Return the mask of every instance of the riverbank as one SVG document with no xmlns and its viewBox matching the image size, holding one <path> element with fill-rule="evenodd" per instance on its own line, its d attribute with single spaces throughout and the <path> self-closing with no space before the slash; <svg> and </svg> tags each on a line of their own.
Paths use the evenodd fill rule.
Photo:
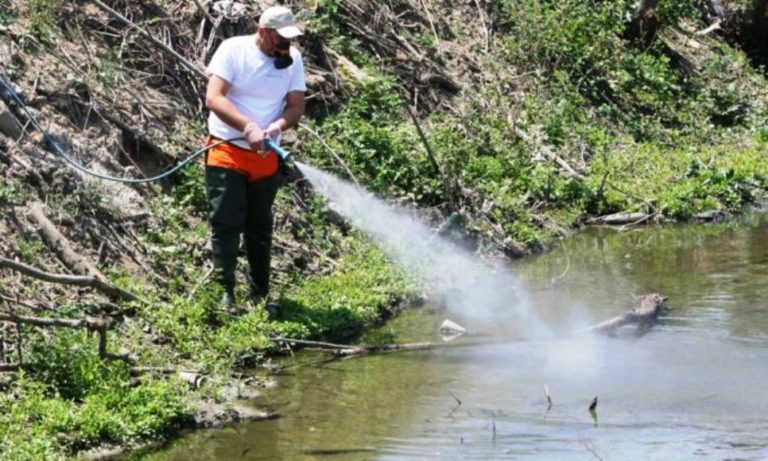
<svg viewBox="0 0 768 461">
<path fill-rule="evenodd" d="M 383 335 L 387 342 L 441 341 L 437 328 L 446 317 L 465 325 L 471 333 L 499 335 L 508 342 L 408 353 L 382 354 L 324 363 L 328 356 L 307 352 L 285 362 L 285 372 L 275 374 L 277 386 L 266 390 L 258 402 L 280 410 L 281 419 L 189 434 L 150 456 L 144 461 L 215 461 L 235 459 L 245 452 L 253 459 L 298 459 L 333 455 L 341 459 L 395 458 L 538 459 L 624 459 L 762 458 L 768 453 L 763 421 L 766 404 L 756 400 L 768 378 L 768 366 L 763 359 L 768 347 L 768 316 L 762 300 L 768 293 L 764 279 L 768 269 L 768 216 L 763 212 L 706 225 L 638 226 L 626 232 L 600 226 L 585 229 L 545 254 L 516 263 L 511 273 L 528 287 L 528 302 L 561 339 L 526 339 L 528 322 L 513 322 L 506 316 L 518 306 L 514 303 L 484 322 L 467 314 L 431 309 L 410 309 L 364 339 L 368 344 Z M 670 309 L 648 333 L 637 338 L 632 328 L 610 337 L 567 337 L 570 333 L 622 313 L 633 303 L 633 295 L 650 290 L 666 294 Z M 588 407 L 597 395 L 595 420 Z M 488 339 L 469 337 L 448 344 Z"/>
</svg>

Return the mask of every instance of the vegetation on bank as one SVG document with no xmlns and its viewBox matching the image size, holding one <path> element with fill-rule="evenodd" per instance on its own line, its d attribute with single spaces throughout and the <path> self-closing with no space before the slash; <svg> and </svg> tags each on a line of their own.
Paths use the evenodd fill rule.
<svg viewBox="0 0 768 461">
<path fill-rule="evenodd" d="M 189 292 L 204 276 L 184 247 L 184 239 L 189 237 L 189 230 L 174 225 L 172 216 L 167 216 L 161 224 L 166 241 L 148 234 L 156 244 L 156 264 L 166 264 L 170 261 L 179 266 L 179 278 L 164 292 L 144 288 L 146 281 L 120 278 L 146 301 L 123 306 L 130 315 L 111 335 L 113 348 L 131 351 L 142 366 L 166 368 L 175 364 L 183 369 L 192 369 L 211 378 L 198 390 L 193 392 L 188 383 L 178 378 L 149 373 L 136 378 L 126 363 L 105 361 L 98 356 L 97 339 L 83 331 L 46 331 L 46 335 L 31 329 L 25 333 L 24 341 L 31 346 L 31 354 L 24 360 L 35 365 L 17 374 L 12 381 L 2 384 L 0 395 L 0 459 L 14 460 L 60 459 L 74 452 L 105 444 L 124 444 L 164 436 L 179 428 L 192 426 L 195 410 L 204 399 L 226 406 L 230 398 L 221 392 L 237 380 L 232 371 L 257 365 L 279 349 L 270 338 L 276 336 L 304 339 L 320 337 L 347 341 L 363 329 L 389 316 L 416 293 L 415 287 L 400 270 L 391 266 L 385 256 L 362 236 L 354 235 L 339 241 L 337 251 L 342 256 L 331 274 L 305 276 L 284 273 L 274 289 L 279 295 L 280 312 L 277 318 L 269 320 L 261 306 L 250 306 L 238 316 L 219 309 L 220 291 L 210 284 L 202 285 L 194 292 Z M 50 316 L 81 318 L 89 313 L 75 304 L 58 310 Z M 332 232 L 327 223 L 314 226 L 314 232 Z"/>
<path fill-rule="evenodd" d="M 483 55 L 481 42 L 470 43 L 482 72 L 494 77 L 487 85 L 475 87 L 458 97 L 458 114 L 432 113 L 423 125 L 430 144 L 447 177 L 461 185 L 460 206 L 480 232 L 495 226 L 530 250 L 562 236 L 586 217 L 624 211 L 641 211 L 668 219 L 688 219 L 701 211 L 735 211 L 764 193 L 768 172 L 765 160 L 768 135 L 768 101 L 764 71 L 752 67 L 745 54 L 716 39 L 692 33 L 705 27 L 699 10 L 683 2 L 660 2 L 658 16 L 662 33 L 649 47 L 640 47 L 627 36 L 628 18 L 635 2 L 499 2 L 489 14 L 500 36 L 497 52 Z M 368 70 L 369 80 L 363 81 L 340 111 L 319 121 L 318 128 L 331 146 L 365 185 L 386 196 L 408 197 L 419 207 L 444 205 L 444 185 L 433 169 L 415 129 L 403 108 L 404 100 L 390 78 L 366 56 L 357 56 L 360 66 Z M 319 141 L 310 138 L 306 153 L 313 163 L 333 168 L 333 162 Z"/>
<path fill-rule="evenodd" d="M 473 72 L 458 78 L 466 89 L 445 99 L 442 111 L 418 106 L 395 56 L 376 56 L 375 46 L 347 26 L 349 12 L 342 1 L 320 0 L 308 19 L 307 48 L 318 42 L 349 59 L 334 101 L 311 105 L 307 124 L 321 139 L 300 130 L 299 155 L 308 163 L 344 176 L 350 174 L 375 193 L 439 213 L 462 212 L 467 231 L 478 239 L 532 251 L 566 234 L 587 217 L 621 211 L 640 211 L 671 219 L 687 219 L 701 211 L 737 209 L 763 195 L 768 179 L 768 90 L 763 69 L 753 67 L 745 54 L 712 37 L 693 33 L 706 27 L 699 10 L 679 2 L 659 2 L 660 35 L 648 46 L 641 46 L 627 31 L 634 2 L 494 1 L 482 26 L 493 30 L 494 39 L 489 47 L 479 26 L 449 22 L 450 30 L 425 27 L 407 38 L 439 67 L 450 68 L 450 59 L 472 62 Z M 0 459 L 56 459 L 105 443 L 125 443 L 159 437 L 190 423 L 200 400 L 227 403 L 222 389 L 234 370 L 259 364 L 278 351 L 272 336 L 350 340 L 364 327 L 379 322 L 419 289 L 363 236 L 340 225 L 308 187 L 284 187 L 278 197 L 275 288 L 281 315 L 271 320 L 255 305 L 234 316 L 219 310 L 217 289 L 205 283 L 209 261 L 201 167 L 194 164 L 177 179 L 170 192 L 158 186 L 145 191 L 152 217 L 137 236 L 146 253 L 143 271 L 109 264 L 101 267 L 114 282 L 140 295 L 145 302 L 122 302 L 111 315 L 120 321 L 110 333 L 110 349 L 131 351 L 143 366 L 193 368 L 212 378 L 196 391 L 177 378 L 151 373 L 133 377 L 128 364 L 99 358 L 96 338 L 82 331 L 24 328 L 24 361 L 32 366 L 0 382 Z M 0 184 L 0 207 L 9 212 L 38 196 L 52 195 L 51 205 L 60 216 L 110 220 L 121 213 L 106 203 L 99 189 L 80 183 L 61 192 L 56 184 L 43 185 L 13 177 Z M 23 47 L 40 48 L 29 52 L 43 60 L 48 46 L 66 39 L 53 1 L 33 0 L 25 9 L 10 0 L 0 0 L 0 27 L 24 22 Z M 71 318 L 105 314 L 92 304 L 65 295 L 55 308 L 36 311 L 34 315 Z M 13 254 L 29 264 L 43 264 L 51 257 L 43 242 L 33 234 L 23 234 Z M 204 132 L 199 118 L 166 136 L 167 152 Z M 101 85 L 119 85 L 125 71 L 105 57 L 94 70 Z M 96 87 L 85 75 L 66 79 L 78 95 Z M 403 107 L 415 101 L 426 143 Z M 398 15 L 412 8 L 409 2 L 391 1 L 386 6 Z M 21 292 L 51 291 L 39 281 L 31 281 Z M 186 112 L 195 112 L 192 102 L 177 100 Z M 451 17 L 433 4 L 433 17 Z M 23 73 L 16 61 L 6 71 Z M 307 59 L 322 62 L 320 56 L 307 52 Z M 9 281 L 0 291 L 15 289 Z"/>
</svg>

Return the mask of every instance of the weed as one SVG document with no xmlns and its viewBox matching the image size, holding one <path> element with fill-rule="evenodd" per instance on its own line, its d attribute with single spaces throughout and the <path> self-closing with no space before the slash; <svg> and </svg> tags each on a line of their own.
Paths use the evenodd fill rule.
<svg viewBox="0 0 768 461">
<path fill-rule="evenodd" d="M 13 4 L 12 0 L 0 0 L 0 26 L 6 26 L 10 24 L 15 19 L 16 13 Z"/>
<path fill-rule="evenodd" d="M 37 261 L 37 257 L 46 246 L 40 239 L 36 239 L 34 240 L 20 240 L 18 249 L 21 256 L 22 260 L 30 264 L 35 264 Z"/>
<path fill-rule="evenodd" d="M 54 40 L 54 24 L 56 9 L 56 2 L 53 0 L 29 0 L 30 15 L 30 19 L 27 31 L 35 38 L 42 43 L 49 46 L 53 44 Z"/>
<path fill-rule="evenodd" d="M 10 205 L 19 202 L 24 196 L 24 187 L 16 180 L 8 180 L 0 185 L 0 205 Z"/>
</svg>

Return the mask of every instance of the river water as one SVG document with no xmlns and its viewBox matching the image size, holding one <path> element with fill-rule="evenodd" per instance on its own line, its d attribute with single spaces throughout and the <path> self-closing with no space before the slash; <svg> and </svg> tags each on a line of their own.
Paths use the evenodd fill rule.
<svg viewBox="0 0 768 461">
<path fill-rule="evenodd" d="M 442 341 L 437 328 L 446 317 L 465 325 L 472 334 L 453 343 L 505 339 L 502 343 L 380 355 L 324 363 L 322 355 L 306 353 L 284 363 L 285 369 L 274 377 L 278 385 L 252 403 L 279 412 L 281 418 L 186 435 L 146 460 L 241 460 L 305 459 L 309 460 L 492 459 L 589 460 L 768 459 L 768 218 L 755 213 L 725 224 L 645 227 L 625 232 L 593 227 L 569 239 L 554 251 L 520 262 L 512 268 L 526 290 L 529 303 L 553 333 L 551 338 L 529 337 L 525 325 L 510 325 L 486 319 L 481 322 L 430 305 L 408 311 L 381 329 L 370 332 L 362 342 Z M 627 330 L 612 338 L 569 334 L 626 311 L 635 297 L 652 291 L 667 296 L 670 309 L 646 335 L 638 336 Z M 587 410 L 595 397 L 599 400 L 594 412 Z M 549 406 L 545 387 L 553 402 Z"/>
</svg>

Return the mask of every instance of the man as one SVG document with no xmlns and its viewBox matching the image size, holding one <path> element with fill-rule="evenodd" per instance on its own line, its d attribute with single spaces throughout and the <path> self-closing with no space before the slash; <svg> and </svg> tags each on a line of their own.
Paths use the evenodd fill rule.
<svg viewBox="0 0 768 461">
<path fill-rule="evenodd" d="M 297 125 L 304 112 L 305 77 L 301 53 L 290 45 L 290 40 L 302 34 L 290 10 L 284 7 L 270 7 L 261 14 L 257 34 L 229 38 L 220 45 L 207 68 L 209 79 L 206 95 L 206 107 L 211 111 L 208 121 L 209 143 L 240 137 L 245 138 L 211 148 L 206 157 L 206 188 L 210 209 L 214 271 L 216 279 L 224 288 L 223 304 L 231 309 L 235 302 L 235 271 L 241 232 L 245 235 L 246 252 L 250 270 L 250 298 L 257 303 L 266 298 L 269 290 L 270 256 L 273 222 L 272 207 L 278 186 L 279 159 L 276 153 L 265 149 L 266 137 L 279 144 L 282 132 Z"/>
</svg>

